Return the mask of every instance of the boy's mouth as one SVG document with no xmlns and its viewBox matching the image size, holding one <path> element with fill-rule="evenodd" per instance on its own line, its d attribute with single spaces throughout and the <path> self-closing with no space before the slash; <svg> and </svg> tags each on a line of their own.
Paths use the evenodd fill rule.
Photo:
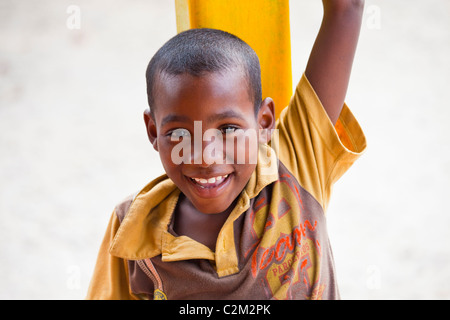
<svg viewBox="0 0 450 320">
<path fill-rule="evenodd" d="M 230 175 L 226 174 L 228 175 L 212 177 L 207 179 L 205 178 L 190 178 L 194 183 L 203 188 L 212 188 L 217 187 L 223 183 L 227 178 Z"/>
<path fill-rule="evenodd" d="M 190 177 L 186 176 L 187 179 L 194 188 L 196 194 L 203 198 L 214 198 L 219 196 L 222 192 L 229 184 L 232 178 L 233 174 L 229 174 L 221 175 L 206 177 Z"/>
</svg>

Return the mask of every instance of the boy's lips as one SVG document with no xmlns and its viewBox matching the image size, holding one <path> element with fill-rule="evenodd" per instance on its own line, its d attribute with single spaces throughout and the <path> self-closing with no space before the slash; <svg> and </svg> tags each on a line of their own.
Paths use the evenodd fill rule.
<svg viewBox="0 0 450 320">
<path fill-rule="evenodd" d="M 185 176 L 190 183 L 194 190 L 197 195 L 203 198 L 213 198 L 219 196 L 222 192 L 229 184 L 232 178 L 232 173 L 228 174 L 218 175 L 206 177 L 205 176 L 201 177 L 197 177 L 193 176 L 194 177 Z"/>
<path fill-rule="evenodd" d="M 221 175 L 209 178 L 190 178 L 193 180 L 202 187 L 207 188 L 215 187 L 221 184 L 228 176 L 228 174 L 227 174 L 223 176 Z"/>
</svg>

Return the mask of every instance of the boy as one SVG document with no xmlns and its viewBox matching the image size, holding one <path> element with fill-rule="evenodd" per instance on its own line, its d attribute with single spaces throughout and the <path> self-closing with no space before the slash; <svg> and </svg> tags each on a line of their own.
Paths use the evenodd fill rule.
<svg viewBox="0 0 450 320">
<path fill-rule="evenodd" d="M 128 198 L 115 208 L 101 248 L 88 295 L 91 299 L 339 299 L 332 254 L 326 230 L 325 213 L 333 183 L 347 170 L 365 148 L 365 138 L 358 124 L 344 102 L 362 18 L 364 0 L 323 0 L 324 19 L 304 74 L 289 105 L 275 122 L 273 101 L 269 98 L 262 100 L 259 61 L 252 49 L 241 40 L 225 32 L 209 29 L 188 30 L 172 38 L 153 57 L 147 69 L 147 93 L 150 108 L 143 113 L 149 141 L 159 153 L 166 174 L 154 180 L 138 193 Z M 270 133 L 275 128 L 274 141 L 270 142 Z M 277 155 L 269 145 L 277 149 Z M 239 140 L 246 143 L 236 145 Z"/>
</svg>

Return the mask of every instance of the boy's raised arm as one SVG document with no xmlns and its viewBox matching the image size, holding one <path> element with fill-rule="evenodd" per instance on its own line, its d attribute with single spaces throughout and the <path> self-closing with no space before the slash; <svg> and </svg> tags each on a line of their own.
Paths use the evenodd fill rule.
<svg viewBox="0 0 450 320">
<path fill-rule="evenodd" d="M 344 102 L 348 86 L 351 70 L 359 36 L 361 26 L 364 4 L 364 0 L 323 0 L 324 14 L 322 24 L 314 45 L 305 71 L 306 76 L 320 99 L 332 123 L 335 124 L 341 112 Z"/>
</svg>

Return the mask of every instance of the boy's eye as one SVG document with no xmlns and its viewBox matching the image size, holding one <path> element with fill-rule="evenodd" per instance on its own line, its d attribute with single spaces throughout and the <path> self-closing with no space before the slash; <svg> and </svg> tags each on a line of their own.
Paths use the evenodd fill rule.
<svg viewBox="0 0 450 320">
<path fill-rule="evenodd" d="M 171 140 L 175 140 L 178 141 L 181 137 L 186 138 L 190 137 L 190 133 L 187 129 L 179 128 L 178 129 L 172 130 L 169 135 L 170 135 Z"/>
<path fill-rule="evenodd" d="M 239 128 L 232 126 L 226 126 L 221 128 L 222 133 L 227 134 L 231 134 L 235 133 L 235 131 Z"/>
</svg>

